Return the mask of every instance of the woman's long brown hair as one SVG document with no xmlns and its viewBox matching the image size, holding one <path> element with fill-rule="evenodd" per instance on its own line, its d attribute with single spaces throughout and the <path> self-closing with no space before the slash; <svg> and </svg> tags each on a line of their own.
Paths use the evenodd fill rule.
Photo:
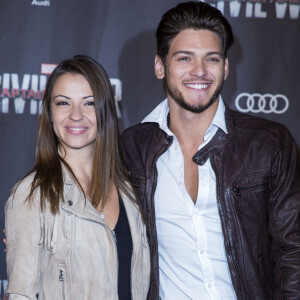
<svg viewBox="0 0 300 300">
<path fill-rule="evenodd" d="M 34 168 L 31 172 L 34 176 L 27 200 L 31 202 L 35 193 L 40 191 L 40 201 L 41 209 L 43 209 L 48 201 L 50 206 L 51 212 L 55 214 L 59 211 L 59 201 L 60 197 L 64 202 L 63 193 L 64 186 L 61 163 L 65 165 L 71 173 L 79 186 L 82 189 L 71 168 L 59 154 L 58 151 L 59 142 L 52 128 L 51 121 L 51 96 L 54 85 L 59 76 L 69 73 L 81 74 L 89 82 L 94 97 L 97 122 L 97 132 L 94 151 L 92 173 L 92 177 L 89 191 L 93 206 L 97 207 L 101 201 L 101 207 L 104 207 L 108 200 L 110 183 L 115 184 L 119 192 L 123 192 L 127 196 L 136 203 L 128 177 L 126 168 L 123 162 L 123 158 L 119 140 L 119 134 L 115 104 L 114 96 L 110 81 L 104 69 L 99 63 L 87 56 L 78 55 L 73 58 L 62 61 L 54 70 L 48 79 L 43 99 L 41 116 L 36 147 L 36 155 Z"/>
</svg>

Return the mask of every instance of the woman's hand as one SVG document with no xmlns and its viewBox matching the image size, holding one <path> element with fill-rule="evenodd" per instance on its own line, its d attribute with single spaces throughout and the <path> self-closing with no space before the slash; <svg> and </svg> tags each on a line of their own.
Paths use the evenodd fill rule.
<svg viewBox="0 0 300 300">
<path fill-rule="evenodd" d="M 3 238 L 3 242 L 6 247 L 6 238 L 7 237 Z M 5 229 L 3 229 L 3 233 L 5 234 Z M 4 248 L 4 252 L 6 252 L 6 248 Z"/>
</svg>

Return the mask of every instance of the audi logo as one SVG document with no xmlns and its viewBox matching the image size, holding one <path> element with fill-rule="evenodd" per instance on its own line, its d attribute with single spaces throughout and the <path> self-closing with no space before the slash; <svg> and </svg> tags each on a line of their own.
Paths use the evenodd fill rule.
<svg viewBox="0 0 300 300">
<path fill-rule="evenodd" d="M 264 113 L 268 114 L 273 113 L 278 114 L 282 114 L 287 111 L 289 105 L 289 101 L 287 97 L 281 94 L 274 95 L 270 94 L 263 94 L 256 93 L 252 94 L 246 93 L 242 93 L 238 95 L 235 101 L 236 108 L 241 112 L 248 113 L 246 112 L 259 113 Z"/>
</svg>

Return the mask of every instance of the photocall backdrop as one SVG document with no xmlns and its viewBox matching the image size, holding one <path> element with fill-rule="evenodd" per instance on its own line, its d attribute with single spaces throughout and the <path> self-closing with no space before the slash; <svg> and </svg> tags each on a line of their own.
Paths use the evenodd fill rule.
<svg viewBox="0 0 300 300">
<path fill-rule="evenodd" d="M 13 185 L 29 171 L 33 166 L 39 107 L 47 79 L 53 68 L 59 61 L 77 54 L 86 54 L 98 60 L 106 69 L 113 85 L 121 130 L 142 120 L 165 96 L 161 82 L 154 77 L 153 67 L 155 51 L 155 30 L 162 14 L 181 1 L 169 0 L 63 0 L 0 0 L 0 190 L 0 215 L 1 241 L 4 236 L 2 229 L 4 225 L 4 206 Z M 300 140 L 299 116 L 300 108 L 299 94 L 300 90 L 299 61 L 300 45 L 299 0 L 252 0 L 214 1 L 208 0 L 207 2 L 219 8 L 232 24 L 235 36 L 235 43 L 229 54 L 230 75 L 226 81 L 222 93 L 223 99 L 231 108 L 284 123 L 292 133 L 299 146 Z M 0 241 L 0 298 L 5 300 L 4 291 L 7 284 L 4 246 Z"/>
</svg>

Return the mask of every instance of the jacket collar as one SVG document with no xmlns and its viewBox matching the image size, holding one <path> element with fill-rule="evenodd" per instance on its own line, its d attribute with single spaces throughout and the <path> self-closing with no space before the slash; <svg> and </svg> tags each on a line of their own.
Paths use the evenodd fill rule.
<svg viewBox="0 0 300 300">
<path fill-rule="evenodd" d="M 234 118 L 234 113 L 224 102 L 225 110 L 225 120 L 226 124 L 227 134 L 219 127 L 211 141 L 202 148 L 194 155 L 193 160 L 196 164 L 202 165 L 206 162 L 210 155 L 214 153 L 221 152 L 226 144 L 232 139 L 236 132 Z M 151 137 L 151 145 L 157 145 L 156 148 L 161 149 L 161 146 L 158 146 L 155 140 L 158 140 L 159 145 L 163 145 L 163 149 L 158 151 L 159 150 L 152 149 L 151 153 L 155 153 L 155 157 L 159 157 L 162 153 L 168 149 L 172 142 L 172 137 L 168 135 L 165 131 L 160 128 L 158 123 L 154 121 L 151 121 L 151 114 L 142 121 L 146 123 L 144 123 L 139 125 L 140 130 L 145 127 L 145 130 L 150 125 L 153 130 Z M 159 111 L 155 109 L 152 113 L 156 113 Z"/>
<path fill-rule="evenodd" d="M 211 154 L 221 151 L 233 134 L 234 128 L 232 112 L 228 106 L 224 103 L 221 96 L 219 96 L 219 103 L 217 111 L 215 116 L 218 116 L 212 120 L 212 124 L 218 126 L 218 129 L 211 141 L 198 151 L 193 157 L 193 161 L 200 165 L 206 164 L 205 163 Z M 173 135 L 167 127 L 167 116 L 169 109 L 167 99 L 166 99 L 158 105 L 142 122 L 149 122 L 158 123 L 160 129 L 169 136 L 169 137 Z"/>
<path fill-rule="evenodd" d="M 221 152 L 224 148 L 224 147 L 232 137 L 233 136 L 235 131 L 233 113 L 231 109 L 225 104 L 225 115 L 226 129 L 227 127 L 228 134 L 226 134 L 222 129 L 221 131 L 220 127 L 210 142 L 197 152 L 192 158 L 194 162 L 200 165 L 206 164 L 205 163 L 210 156 L 210 155 L 214 153 Z"/>
<path fill-rule="evenodd" d="M 61 208 L 67 212 L 71 213 L 79 217 L 85 219 L 89 219 L 103 224 L 103 221 L 96 209 L 93 206 L 88 199 L 86 199 L 84 194 L 80 187 L 77 184 L 75 180 L 65 165 L 62 164 L 62 169 L 64 184 L 64 202 L 61 202 Z"/>
<path fill-rule="evenodd" d="M 61 203 L 61 209 L 67 212 L 75 215 L 80 218 L 89 220 L 97 222 L 107 226 L 97 211 L 87 198 L 86 200 L 82 191 L 73 178 L 66 166 L 62 164 L 62 169 L 64 181 L 64 202 Z M 142 221 L 138 215 L 139 213 L 139 209 L 125 194 L 121 193 L 121 197 L 124 204 L 132 236 L 134 240 L 141 237 L 140 230 L 143 230 Z M 135 245 L 139 245 L 139 241 L 135 241 Z"/>
<path fill-rule="evenodd" d="M 169 112 L 169 110 L 168 99 L 165 99 L 158 105 L 155 108 L 150 114 L 143 119 L 142 123 L 149 122 L 153 122 L 158 123 L 160 128 L 164 131 L 170 136 L 174 135 L 170 130 L 167 125 L 167 116 Z M 219 103 L 214 117 L 208 130 L 207 129 L 207 133 L 213 125 L 214 126 L 218 128 L 221 128 L 226 134 L 228 133 L 225 118 L 225 105 L 221 96 L 220 94 L 219 96 Z"/>
</svg>

